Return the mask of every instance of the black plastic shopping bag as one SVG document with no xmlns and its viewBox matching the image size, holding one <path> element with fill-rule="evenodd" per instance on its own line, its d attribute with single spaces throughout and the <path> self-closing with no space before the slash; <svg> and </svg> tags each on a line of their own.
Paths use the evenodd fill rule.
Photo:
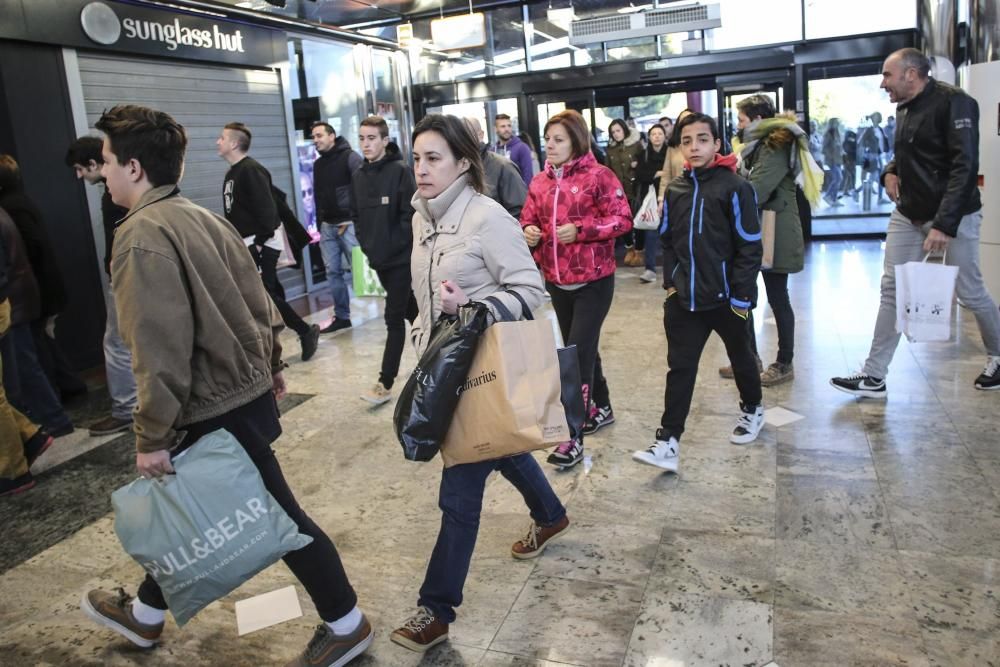
<svg viewBox="0 0 1000 667">
<path fill-rule="evenodd" d="M 480 337 L 488 326 L 489 310 L 483 303 L 472 302 L 460 308 L 456 317 L 443 317 L 433 327 L 428 345 L 406 383 L 398 399 L 394 414 L 394 428 L 407 460 L 429 461 L 437 454 L 450 426 L 460 395 L 460 390 L 467 378 Z"/>
</svg>

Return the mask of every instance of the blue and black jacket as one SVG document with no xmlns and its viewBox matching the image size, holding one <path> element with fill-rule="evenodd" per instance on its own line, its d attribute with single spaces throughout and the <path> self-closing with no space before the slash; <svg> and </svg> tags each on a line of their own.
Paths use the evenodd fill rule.
<svg viewBox="0 0 1000 667">
<path fill-rule="evenodd" d="M 757 294 L 757 279 L 762 257 L 761 231 L 755 192 L 751 184 L 735 173 L 736 157 L 717 155 L 712 164 L 695 170 L 687 169 L 668 186 L 660 229 L 660 236 L 664 260 L 664 289 L 676 288 L 680 305 L 691 311 L 708 310 L 729 305 L 739 308 L 749 308 L 755 306 Z"/>
</svg>

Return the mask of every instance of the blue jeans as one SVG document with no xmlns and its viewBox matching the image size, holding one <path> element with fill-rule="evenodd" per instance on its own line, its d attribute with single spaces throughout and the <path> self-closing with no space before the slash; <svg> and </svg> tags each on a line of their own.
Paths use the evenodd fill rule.
<svg viewBox="0 0 1000 667">
<path fill-rule="evenodd" d="M 528 453 L 508 458 L 453 466 L 443 471 L 439 500 L 442 516 L 441 527 L 420 592 L 418 605 L 427 607 L 444 622 L 451 623 L 456 619 L 455 609 L 462 603 L 462 593 L 476 542 L 486 481 L 496 469 L 519 490 L 529 508 L 531 517 L 538 525 L 549 526 L 562 520 L 566 512 L 534 458 Z"/>
<path fill-rule="evenodd" d="M 32 421 L 51 431 L 58 430 L 72 425 L 38 360 L 30 325 L 25 322 L 11 327 L 6 335 L 0 341 L 3 357 L 3 382 L 9 402 Z"/>
<path fill-rule="evenodd" d="M 655 272 L 656 266 L 657 252 L 660 246 L 659 230 L 646 230 L 638 233 L 645 233 L 645 245 L 644 256 L 646 269 Z"/>
<path fill-rule="evenodd" d="M 334 312 L 336 319 L 350 319 L 350 295 L 345 276 L 350 273 L 352 251 L 358 244 L 356 237 L 353 223 L 347 225 L 343 234 L 338 233 L 338 225 L 327 223 L 321 223 L 321 231 L 320 248 L 322 257 L 326 270 L 328 285 L 331 291 L 334 304 Z M 346 266 L 343 260 L 346 255 Z"/>
</svg>

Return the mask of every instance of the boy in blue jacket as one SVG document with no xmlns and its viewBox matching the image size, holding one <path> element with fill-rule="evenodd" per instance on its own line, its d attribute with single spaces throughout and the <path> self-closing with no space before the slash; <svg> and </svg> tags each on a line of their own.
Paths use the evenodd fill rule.
<svg viewBox="0 0 1000 667">
<path fill-rule="evenodd" d="M 685 166 L 684 174 L 670 183 L 666 194 L 660 234 L 664 255 L 664 325 L 668 342 L 668 368 L 664 412 L 652 446 L 633 454 L 633 459 L 674 473 L 679 469 L 679 443 L 690 408 L 700 357 L 711 332 L 716 332 L 724 341 L 740 395 L 740 415 L 729 441 L 735 444 L 748 444 L 756 439 L 764 421 L 760 379 L 745 320 L 756 301 L 756 282 L 762 258 L 761 234 L 754 191 L 750 183 L 736 174 L 736 155 L 719 156 L 721 144 L 715 119 L 695 112 L 678 123 Z"/>
</svg>

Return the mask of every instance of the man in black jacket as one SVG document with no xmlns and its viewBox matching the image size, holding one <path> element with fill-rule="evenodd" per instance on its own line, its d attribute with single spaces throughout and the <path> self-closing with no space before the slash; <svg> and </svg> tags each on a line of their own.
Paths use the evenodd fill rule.
<svg viewBox="0 0 1000 667">
<path fill-rule="evenodd" d="M 518 219 L 527 197 L 528 189 L 523 180 L 517 164 L 508 158 L 490 151 L 490 145 L 484 142 L 485 132 L 476 118 L 466 117 L 463 122 L 480 145 L 480 152 L 484 169 L 484 194 L 502 205 L 513 218 Z"/>
<path fill-rule="evenodd" d="M 232 223 L 247 244 L 260 273 L 265 288 L 277 307 L 285 324 L 299 335 L 302 361 L 307 361 L 313 357 L 317 349 L 320 330 L 318 326 L 307 324 L 286 301 L 283 287 L 277 275 L 277 264 L 284 246 L 283 235 L 275 233 L 280 225 L 277 207 L 272 194 L 271 176 L 265 168 L 247 154 L 253 137 L 249 129 L 244 123 L 233 122 L 225 126 L 216 142 L 219 155 L 231 165 L 225 177 L 223 192 L 224 213 L 227 220 Z"/>
<path fill-rule="evenodd" d="M 366 162 L 352 176 L 353 200 L 357 209 L 355 219 L 357 237 L 371 267 L 375 270 L 386 293 L 384 313 L 387 335 L 378 383 L 360 398 L 378 406 L 389 401 L 405 344 L 405 319 L 412 323 L 417 315 L 417 304 L 411 288 L 410 259 L 412 248 L 412 231 L 411 222 L 414 211 L 410 203 L 415 191 L 415 181 L 412 170 L 403 160 L 397 146 L 389 141 L 387 123 L 380 116 L 369 116 L 361 122 L 358 143 Z"/>
<path fill-rule="evenodd" d="M 908 262 L 919 261 L 929 252 L 946 250 L 946 263 L 959 269 L 956 290 L 958 297 L 975 315 L 989 360 L 973 385 L 980 390 L 1000 389 L 1000 312 L 986 288 L 979 268 L 979 241 L 982 218 L 978 184 L 979 110 L 976 101 L 958 88 L 929 78 L 930 61 L 916 49 L 907 48 L 894 52 L 884 61 L 882 87 L 889 93 L 890 101 L 897 103 L 896 153 L 881 175 L 887 195 L 897 204 L 890 221 L 886 244 L 885 269 L 881 283 L 881 302 L 870 353 L 861 373 L 830 379 L 833 387 L 856 396 L 884 399 L 887 395 L 885 377 L 901 335 L 896 331 L 896 298 L 895 267 Z"/>
<path fill-rule="evenodd" d="M 346 139 L 338 137 L 331 124 L 321 121 L 313 124 L 311 131 L 311 137 L 320 156 L 315 162 L 313 175 L 317 222 L 321 234 L 320 247 L 334 304 L 334 319 L 329 325 L 322 329 L 322 333 L 334 333 L 351 327 L 350 312 L 350 295 L 345 277 L 351 270 L 350 263 L 353 249 L 357 244 L 352 216 L 353 211 L 351 180 L 352 175 L 362 164 L 363 158 L 352 149 Z M 342 264 L 346 255 L 347 265 Z"/>
</svg>

